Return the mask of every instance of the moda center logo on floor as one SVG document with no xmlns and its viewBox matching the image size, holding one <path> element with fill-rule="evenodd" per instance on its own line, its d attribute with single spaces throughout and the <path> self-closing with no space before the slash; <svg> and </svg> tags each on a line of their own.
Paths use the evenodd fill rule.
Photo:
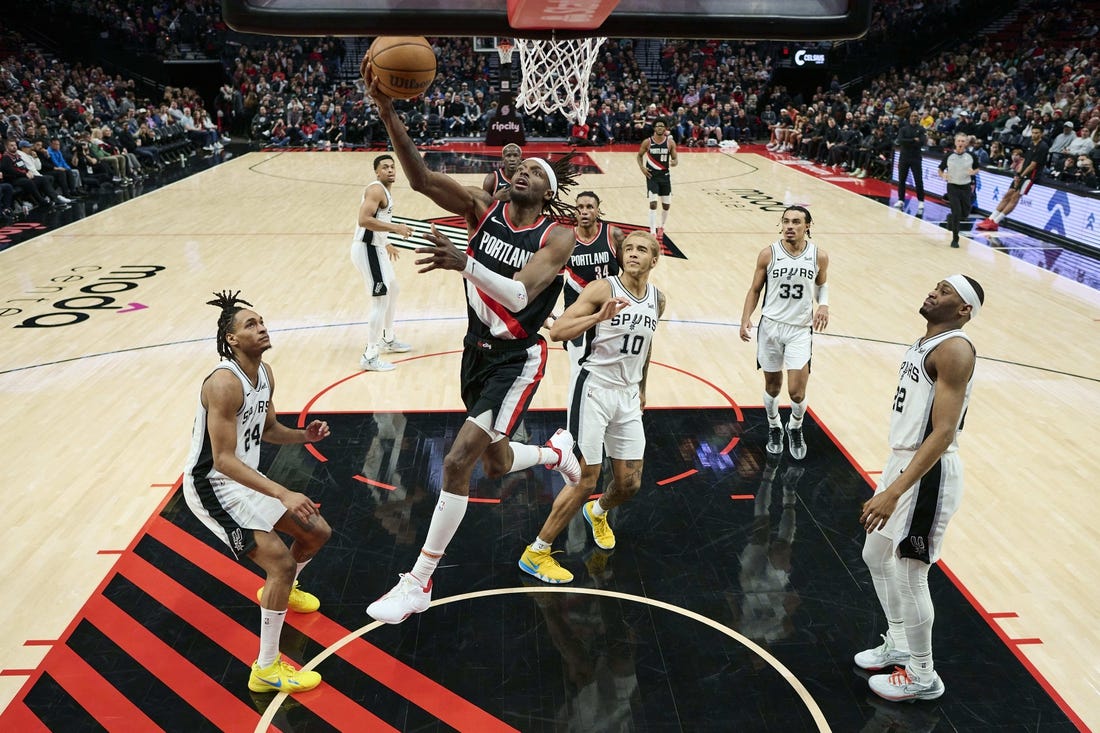
<svg viewBox="0 0 1100 733">
<path fill-rule="evenodd" d="M 32 286 L 22 292 L 10 294 L 0 304 L 0 318 L 13 318 L 12 328 L 48 328 L 74 325 L 89 320 L 93 314 L 107 312 L 122 313 L 143 309 L 147 306 L 132 301 L 133 295 L 121 295 L 138 289 L 143 281 L 164 271 L 167 267 L 158 265 L 122 265 L 118 266 L 81 265 L 71 267 Z"/>
</svg>

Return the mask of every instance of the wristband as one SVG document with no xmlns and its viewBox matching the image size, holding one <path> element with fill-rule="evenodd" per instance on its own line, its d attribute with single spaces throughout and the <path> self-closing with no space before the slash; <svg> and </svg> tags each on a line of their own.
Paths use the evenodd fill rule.
<svg viewBox="0 0 1100 733">
<path fill-rule="evenodd" d="M 816 299 L 818 304 L 821 305 L 828 306 L 828 283 L 820 285 L 816 289 Z"/>
</svg>

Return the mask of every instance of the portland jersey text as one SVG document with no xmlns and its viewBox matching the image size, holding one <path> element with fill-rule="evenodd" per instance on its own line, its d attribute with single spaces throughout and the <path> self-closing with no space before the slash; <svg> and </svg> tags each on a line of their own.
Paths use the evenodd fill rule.
<svg viewBox="0 0 1100 733">
<path fill-rule="evenodd" d="M 936 347 L 951 338 L 962 338 L 973 346 L 968 336 L 961 329 L 954 329 L 917 342 L 908 349 L 899 371 L 899 380 L 892 407 L 889 440 L 892 449 L 913 451 L 917 449 L 932 429 L 931 419 L 937 384 L 929 378 L 925 363 L 928 356 Z M 970 397 L 973 380 L 973 374 L 966 387 L 959 423 L 947 452 L 957 451 L 957 436 L 962 427 Z"/>
<path fill-rule="evenodd" d="M 649 138 L 648 150 L 645 156 L 645 164 L 655 175 L 668 174 L 669 170 L 670 151 L 669 146 L 669 136 L 666 135 L 663 141 L 658 143 L 653 137 Z"/>
<path fill-rule="evenodd" d="M 577 238 L 576 245 L 565 269 L 564 304 L 567 309 L 575 302 L 583 289 L 589 282 L 618 274 L 619 268 L 613 243 L 610 236 L 611 227 L 603 222 L 598 222 L 598 232 L 591 240 L 587 241 Z"/>
<path fill-rule="evenodd" d="M 818 275 L 817 246 L 808 241 L 802 253 L 796 256 L 789 253 L 781 240 L 771 244 L 771 260 L 766 274 L 762 316 L 773 321 L 795 326 L 812 326 L 815 289 L 815 282 Z"/>
<path fill-rule="evenodd" d="M 498 274 L 511 278 L 524 267 L 533 255 L 547 243 L 551 229 L 560 225 L 548 217 L 540 216 L 528 227 L 516 228 L 509 223 L 510 204 L 494 200 L 471 236 L 467 253 L 478 263 Z M 554 306 L 562 287 L 562 277 L 559 275 L 518 313 L 513 313 L 469 281 L 465 281 L 468 310 L 468 334 L 477 338 L 489 338 L 509 340 L 526 339 L 534 337 Z"/>
<path fill-rule="evenodd" d="M 618 387 L 636 386 L 640 383 L 658 321 L 659 311 L 657 288 L 649 283 L 643 297 L 639 299 L 623 286 L 618 276 L 612 276 L 606 279 L 611 287 L 612 297 L 625 297 L 630 304 L 612 318 L 598 323 L 584 334 L 583 352 L 579 361 L 580 367 L 602 381 Z"/>
</svg>

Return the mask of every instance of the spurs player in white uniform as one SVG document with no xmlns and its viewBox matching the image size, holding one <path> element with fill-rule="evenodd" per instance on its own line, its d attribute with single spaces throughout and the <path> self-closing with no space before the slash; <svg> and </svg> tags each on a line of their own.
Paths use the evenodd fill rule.
<svg viewBox="0 0 1100 733">
<path fill-rule="evenodd" d="M 299 589 L 296 576 L 328 539 L 332 531 L 312 500 L 267 478 L 257 470 L 261 440 L 277 444 L 316 442 L 330 434 L 327 423 L 315 419 L 303 431 L 289 428 L 276 421 L 272 400 L 275 384 L 270 367 L 262 361 L 262 354 L 272 346 L 262 318 L 234 293 L 224 292 L 208 303 L 220 309 L 217 342 L 219 355 L 224 359 L 203 382 L 183 482 L 184 497 L 191 511 L 226 544 L 236 559 L 250 558 L 265 571 L 265 583 L 258 593 L 261 608 L 260 649 L 248 683 L 253 692 L 299 692 L 315 688 L 322 680 L 316 672 L 299 671 L 280 659 L 279 638 L 287 609 L 299 612 L 315 612 L 320 605 L 316 597 Z M 289 548 L 275 530 L 291 535 L 295 539 Z"/>
<path fill-rule="evenodd" d="M 899 382 L 894 397 L 889 436 L 891 451 L 874 496 L 863 505 L 860 520 L 867 533 L 863 554 L 889 627 L 882 645 L 855 654 L 855 664 L 872 671 L 897 667 L 893 673 L 872 676 L 869 680 L 871 691 L 888 700 L 938 699 L 946 688 L 933 667 L 932 632 L 934 610 L 927 580 L 930 567 L 939 558 L 946 526 L 959 506 L 963 492 L 962 465 L 957 452 L 957 440 L 968 406 L 976 363 L 975 348 L 962 328 L 977 315 L 984 302 L 984 291 L 975 280 L 957 273 L 938 283 L 919 309 L 927 324 L 925 336 L 909 347 L 899 373 Z"/>
<path fill-rule="evenodd" d="M 371 301 L 368 330 L 368 342 L 360 360 L 361 369 L 372 371 L 389 371 L 395 368 L 393 364 L 382 359 L 381 353 L 403 353 L 411 350 L 411 345 L 396 340 L 394 330 L 396 302 L 399 288 L 392 262 L 399 258 L 398 249 L 388 242 L 388 234 L 392 233 L 407 239 L 414 232 L 408 225 L 392 222 L 394 205 L 391 190 L 396 177 L 396 166 L 392 155 L 385 154 L 375 157 L 374 168 L 377 178 L 366 187 L 358 214 L 357 226 L 351 248 L 351 259 L 364 278 Z"/>
<path fill-rule="evenodd" d="M 752 317 L 763 290 L 764 301 L 757 333 L 757 362 L 766 377 L 764 399 L 769 429 L 766 449 L 771 455 L 783 452 L 783 430 L 778 407 L 778 399 L 783 383 L 783 369 L 788 373 L 787 389 L 791 402 L 790 417 L 786 428 L 791 456 L 800 460 L 807 454 L 801 426 L 806 409 L 806 393 L 812 349 L 812 330 L 822 331 L 827 327 L 829 315 L 827 285 L 828 255 L 810 240 L 811 213 L 803 206 L 789 206 L 783 212 L 780 224 L 783 236 L 758 254 L 753 280 L 747 293 L 741 318 L 740 337 L 746 342 L 751 340 Z"/>
<path fill-rule="evenodd" d="M 665 306 L 665 296 L 649 282 L 649 275 L 658 262 L 660 247 L 654 235 L 636 230 L 625 237 L 619 250 L 620 274 L 589 282 L 577 300 L 551 326 L 551 339 L 562 342 L 583 335 L 579 368 L 573 371 L 568 410 L 568 426 L 576 441 L 576 450 L 580 453 L 581 479 L 576 485 L 566 485 L 555 499 L 550 515 L 519 561 L 520 569 L 547 583 L 566 583 L 574 576 L 551 556 L 551 545 L 579 509 L 592 529 L 594 540 L 601 549 L 611 550 L 616 540 L 607 520 L 607 512 L 634 497 L 640 486 L 645 446 L 642 414 L 645 404 L 645 387 L 654 331 Z M 586 502 L 598 483 L 605 450 L 612 463 L 613 478 L 599 499 Z"/>
</svg>

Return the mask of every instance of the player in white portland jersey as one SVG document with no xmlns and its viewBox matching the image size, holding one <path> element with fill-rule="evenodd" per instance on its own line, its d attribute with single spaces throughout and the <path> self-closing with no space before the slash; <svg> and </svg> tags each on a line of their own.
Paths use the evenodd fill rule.
<svg viewBox="0 0 1100 733">
<path fill-rule="evenodd" d="M 605 551 L 615 548 L 615 537 L 607 521 L 607 512 L 633 497 L 639 489 L 645 445 L 642 415 L 653 334 L 665 306 L 665 298 L 649 281 L 649 274 L 658 262 L 660 247 L 654 235 L 636 230 L 625 237 L 619 250 L 620 275 L 589 282 L 576 302 L 553 323 L 550 337 L 556 341 L 568 340 L 583 334 L 584 346 L 578 369 L 573 371 L 568 410 L 568 425 L 581 459 L 581 481 L 565 487 L 556 497 L 549 517 L 519 560 L 520 569 L 547 583 L 566 583 L 574 578 L 551 554 L 552 543 L 580 509 L 591 529 L 597 546 Z M 613 478 L 599 499 L 585 503 L 599 482 L 605 450 L 612 463 Z"/>
<path fill-rule="evenodd" d="M 219 308 L 217 347 L 223 360 L 203 382 L 183 483 L 185 499 L 192 512 L 223 541 L 238 560 L 248 556 L 265 571 L 266 582 L 257 594 L 261 605 L 260 649 L 248 683 L 252 692 L 299 692 L 315 688 L 322 680 L 317 672 L 301 672 L 280 660 L 279 640 L 286 611 L 313 612 L 320 606 L 316 597 L 297 588 L 297 575 L 331 536 L 331 530 L 312 500 L 277 483 L 259 472 L 260 440 L 277 444 L 316 442 L 330 433 L 326 422 L 314 420 L 303 430 L 290 429 L 277 421 L 273 406 L 274 378 L 269 366 L 262 361 L 262 354 L 272 346 L 262 318 L 234 293 L 224 292 L 208 303 Z M 289 548 L 275 530 L 291 535 L 295 539 Z"/>
<path fill-rule="evenodd" d="M 368 341 L 360 360 L 360 368 L 370 371 L 389 371 L 395 368 L 393 364 L 382 359 L 381 353 L 403 353 L 411 350 L 411 345 L 396 340 L 394 328 L 396 303 L 399 288 L 392 262 L 399 258 L 398 249 L 388 242 L 388 235 L 392 233 L 407 239 L 414 232 L 408 225 L 392 222 L 394 207 L 391 189 L 396 177 L 396 166 L 392 155 L 384 154 L 374 158 L 374 168 L 377 178 L 366 187 L 358 213 L 357 225 L 351 248 L 351 259 L 364 278 L 371 301 L 368 328 Z"/>
<path fill-rule="evenodd" d="M 780 239 L 759 252 L 752 282 L 746 295 L 741 319 L 740 338 L 747 342 L 751 340 L 752 317 L 763 291 L 764 303 L 757 333 L 757 365 L 764 371 L 765 381 L 764 401 L 768 423 L 767 453 L 778 456 L 783 450 L 783 427 L 780 419 L 778 398 L 783 385 L 783 369 L 787 370 L 787 388 L 791 403 L 790 417 L 786 428 L 791 456 L 799 461 L 806 456 L 807 449 L 801 426 L 806 409 L 806 392 L 812 352 L 812 330 L 822 331 L 827 327 L 829 314 L 827 287 L 828 255 L 810 241 L 811 213 L 803 206 L 789 206 L 783 212 L 780 223 L 782 234 Z M 819 306 L 814 312 L 814 300 Z"/>
<path fill-rule="evenodd" d="M 938 283 L 919 309 L 927 324 L 925 336 L 910 347 L 901 366 L 894 399 L 889 438 L 892 450 L 873 497 L 864 503 L 859 520 L 868 534 L 862 551 L 889 628 L 882 645 L 855 654 L 855 664 L 870 671 L 898 667 L 894 673 L 871 676 L 870 689 L 887 700 L 937 699 L 946 689 L 934 668 L 932 656 L 932 629 L 934 610 L 927 580 L 930 566 L 939 558 L 946 526 L 958 508 L 963 493 L 962 466 L 957 450 L 957 439 L 968 406 L 976 363 L 975 347 L 961 329 L 977 315 L 984 302 L 984 291 L 975 280 L 957 273 Z"/>
</svg>

